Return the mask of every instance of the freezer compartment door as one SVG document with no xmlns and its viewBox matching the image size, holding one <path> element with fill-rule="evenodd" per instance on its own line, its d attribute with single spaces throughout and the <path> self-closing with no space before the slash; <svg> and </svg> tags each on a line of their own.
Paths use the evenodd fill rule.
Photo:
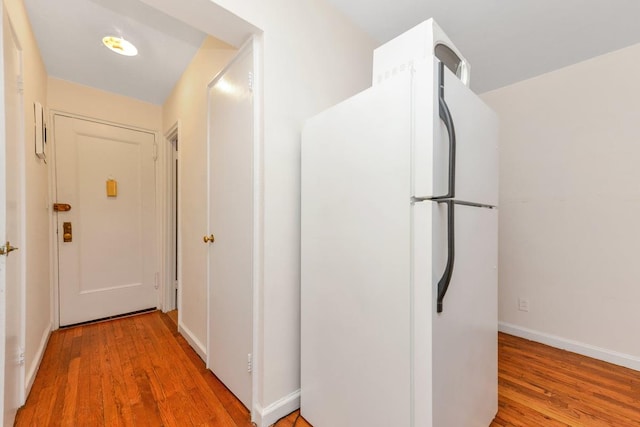
<svg viewBox="0 0 640 427">
<path fill-rule="evenodd" d="M 498 210 L 443 203 L 433 203 L 433 296 L 432 317 L 433 339 L 432 345 L 433 363 L 433 426 L 447 426 L 484 427 L 489 426 L 497 411 L 497 230 Z M 455 241 L 455 257 L 449 286 L 443 301 L 442 313 L 436 313 L 437 282 L 442 278 L 448 259 L 448 228 L 451 208 L 454 209 L 453 221 Z"/>
<path fill-rule="evenodd" d="M 498 120 L 496 114 L 474 93 L 467 87 L 447 68 L 445 68 L 436 58 L 416 64 L 414 103 L 414 127 L 413 186 L 414 196 L 420 198 L 441 197 L 494 206 L 498 204 Z"/>
</svg>

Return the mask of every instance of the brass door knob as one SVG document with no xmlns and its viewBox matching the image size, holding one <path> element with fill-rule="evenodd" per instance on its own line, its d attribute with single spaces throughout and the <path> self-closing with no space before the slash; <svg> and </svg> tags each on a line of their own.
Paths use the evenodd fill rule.
<svg viewBox="0 0 640 427">
<path fill-rule="evenodd" d="M 72 226 L 71 222 L 64 222 L 63 225 L 63 242 L 72 242 Z"/>
<path fill-rule="evenodd" d="M 204 236 L 203 240 L 205 244 L 206 243 L 213 243 L 215 240 L 215 238 L 213 234 L 209 235 L 211 236 Z"/>
</svg>

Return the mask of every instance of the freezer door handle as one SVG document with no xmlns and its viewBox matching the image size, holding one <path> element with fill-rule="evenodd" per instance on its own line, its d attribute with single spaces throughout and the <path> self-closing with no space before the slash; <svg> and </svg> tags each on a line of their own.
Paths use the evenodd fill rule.
<svg viewBox="0 0 640 427">
<path fill-rule="evenodd" d="M 454 266 L 455 256 L 455 245 L 454 222 L 454 210 L 455 202 L 452 200 L 448 200 L 439 202 L 447 205 L 447 261 L 445 270 L 437 285 L 437 313 L 441 313 L 443 310 L 443 300 L 446 294 L 450 284 Z"/>
<path fill-rule="evenodd" d="M 432 198 L 435 200 L 440 199 L 455 198 L 456 154 L 456 139 L 454 123 L 449 109 L 444 97 L 444 63 L 440 61 L 439 66 L 438 78 L 439 102 L 439 114 L 440 118 L 444 123 L 448 133 L 449 147 L 448 184 L 448 191 L 446 195 Z"/>
</svg>

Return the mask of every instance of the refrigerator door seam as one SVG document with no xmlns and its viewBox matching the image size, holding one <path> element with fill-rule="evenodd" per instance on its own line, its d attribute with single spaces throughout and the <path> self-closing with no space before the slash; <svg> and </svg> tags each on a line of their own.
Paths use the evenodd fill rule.
<svg viewBox="0 0 640 427">
<path fill-rule="evenodd" d="M 473 207 L 492 209 L 497 209 L 497 206 L 492 205 L 466 201 L 453 199 L 449 198 L 431 197 L 411 197 L 410 202 L 413 203 L 428 202 L 445 203 L 450 201 L 455 204 Z"/>
</svg>

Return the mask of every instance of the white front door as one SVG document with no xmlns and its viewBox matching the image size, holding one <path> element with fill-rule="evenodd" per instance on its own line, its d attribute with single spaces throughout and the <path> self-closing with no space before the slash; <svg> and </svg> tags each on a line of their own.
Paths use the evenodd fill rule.
<svg viewBox="0 0 640 427">
<path fill-rule="evenodd" d="M 0 175 L 2 182 L 0 193 L 0 253 L 4 254 L 0 259 L 0 313 L 5 313 L 1 318 L 3 336 L 2 343 L 4 347 L 0 358 L 4 359 L 4 365 L 0 378 L 4 375 L 4 381 L 3 415 L 4 426 L 12 426 L 18 408 L 24 401 L 24 368 L 22 358 L 22 307 L 23 303 L 22 292 L 22 273 L 23 253 L 11 248 L 23 246 L 22 202 L 23 165 L 21 148 L 23 143 L 22 132 L 22 99 L 20 83 L 21 79 L 21 54 L 5 10 L 3 10 L 2 28 L 4 53 L 4 126 L 0 125 L 0 129 L 4 128 L 1 138 L 0 154 L 5 162 L 0 161 Z"/>
<path fill-rule="evenodd" d="M 241 401 L 246 407 L 251 408 L 252 386 L 251 371 L 253 304 L 253 158 L 253 95 L 251 85 L 253 66 L 252 50 L 250 46 L 240 52 L 231 64 L 209 87 L 209 233 L 213 233 L 214 241 L 210 243 L 209 256 L 209 309 L 208 366 Z"/>
<path fill-rule="evenodd" d="M 64 326 L 157 307 L 158 301 L 156 267 L 154 134 L 57 114 L 54 118 L 56 169 L 56 202 L 70 206 L 71 210 L 57 212 L 58 273 L 59 280 L 60 325 Z"/>
</svg>

